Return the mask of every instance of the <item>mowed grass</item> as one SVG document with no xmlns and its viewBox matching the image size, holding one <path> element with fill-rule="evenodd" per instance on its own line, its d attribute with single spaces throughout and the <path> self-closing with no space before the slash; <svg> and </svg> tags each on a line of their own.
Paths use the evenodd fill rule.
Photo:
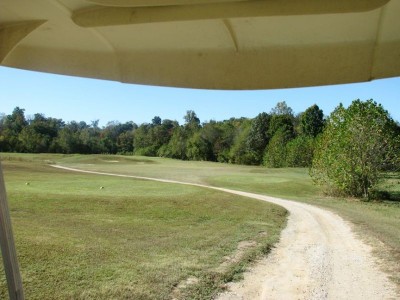
<svg viewBox="0 0 400 300">
<path fill-rule="evenodd" d="M 159 158 L 112 156 L 80 156 L 78 161 L 68 157 L 59 159 L 59 163 L 79 168 L 110 172 L 119 171 L 126 174 L 162 178 L 175 179 L 252 192 L 310 203 L 334 211 L 353 224 L 353 227 L 360 236 L 374 247 L 377 254 L 384 259 L 384 268 L 388 270 L 400 289 L 400 203 L 398 199 L 400 194 L 400 174 L 389 174 L 388 179 L 381 184 L 380 189 L 394 195 L 397 201 L 387 201 L 387 200 L 368 202 L 352 199 L 325 197 L 321 192 L 312 182 L 307 169 L 295 168 L 270 169 L 262 167 L 242 166 L 203 162 L 185 162 Z"/>
<path fill-rule="evenodd" d="M 105 156 L 19 155 L 1 154 L 14 232 L 25 292 L 26 299 L 169 299 L 173 296 L 188 299 L 209 299 L 226 281 L 234 279 L 250 260 L 267 251 L 277 240 L 286 220 L 286 211 L 274 205 L 212 190 L 202 188 L 115 177 L 76 173 L 52 168 L 48 164 L 56 161 L 84 166 L 111 165 L 118 174 L 118 168 L 113 161 L 125 159 Z M 127 159 L 120 167 L 124 173 L 126 166 L 140 166 L 141 170 L 161 163 L 140 159 L 133 159 L 131 165 Z M 226 256 L 235 256 L 239 242 L 249 241 L 252 246 L 244 249 L 240 260 L 230 264 Z M 8 298 L 3 269 L 0 276 L 0 299 Z M 197 283 L 177 290 L 189 277 Z M 169 172 L 179 177 L 181 170 L 171 168 Z"/>
</svg>

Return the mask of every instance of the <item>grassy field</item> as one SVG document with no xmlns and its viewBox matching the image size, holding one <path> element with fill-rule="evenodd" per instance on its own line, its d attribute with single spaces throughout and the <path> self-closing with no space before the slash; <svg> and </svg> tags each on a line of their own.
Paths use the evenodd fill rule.
<svg viewBox="0 0 400 300">
<path fill-rule="evenodd" d="M 262 202 L 211 190 L 194 187 L 123 178 L 75 173 L 51 168 L 48 163 L 55 163 L 104 168 L 109 167 L 117 173 L 130 172 L 128 168 L 133 166 L 139 170 L 154 169 L 161 165 L 160 161 L 123 157 L 1 154 L 19 260 L 21 267 L 26 299 L 169 299 L 173 296 L 188 299 L 207 299 L 227 281 L 235 278 L 250 260 L 267 251 L 279 237 L 279 233 L 285 223 L 286 212 L 281 208 Z M 166 176 L 182 178 L 188 169 L 182 171 L 180 162 L 167 161 L 161 172 Z M 8 298 L 3 269 L 0 278 L 0 299 Z M 206 178 L 207 170 L 198 181 Z M 184 284 L 188 279 L 195 284 Z"/>
<path fill-rule="evenodd" d="M 378 255 L 384 259 L 384 267 L 392 274 L 392 278 L 400 288 L 400 221 L 400 203 L 398 199 L 400 192 L 400 174 L 390 174 L 386 181 L 382 183 L 381 189 L 394 195 L 397 201 L 381 201 L 365 202 L 353 199 L 341 199 L 324 197 L 318 188 L 314 186 L 309 176 L 307 169 L 270 169 L 262 167 L 242 166 L 204 162 L 186 162 L 160 158 L 112 156 L 80 156 L 62 158 L 58 163 L 73 167 L 92 170 L 110 172 L 117 172 L 125 174 L 181 180 L 252 192 L 305 202 L 329 209 L 337 213 L 347 220 L 351 221 L 357 233 L 365 240 L 373 245 Z"/>
<path fill-rule="evenodd" d="M 240 241 L 257 241 L 258 247 L 248 249 L 247 256 L 262 252 L 276 239 L 285 217 L 284 212 L 275 207 L 254 201 L 199 188 L 112 177 L 73 173 L 52 169 L 45 165 L 55 163 L 66 166 L 96 171 L 179 180 L 248 191 L 310 203 L 332 210 L 353 223 L 356 231 L 363 239 L 371 243 L 384 261 L 384 266 L 393 275 L 393 279 L 400 287 L 400 201 L 363 202 L 352 199 L 325 198 L 312 183 L 306 169 L 269 169 L 261 167 L 242 166 L 203 162 L 186 162 L 168 159 L 125 156 L 91 155 L 33 155 L 3 154 L 3 159 L 12 213 L 26 289 L 32 299 L 39 299 L 49 290 L 60 299 L 67 298 L 123 298 L 129 295 L 136 299 L 158 298 L 163 299 L 170 297 L 175 287 L 188 278 L 198 278 L 201 282 L 187 289 L 191 296 L 206 299 L 219 284 L 235 275 L 241 264 L 221 273 L 224 257 L 235 252 Z M 398 195 L 400 191 L 399 174 L 393 174 L 383 185 L 382 189 Z M 29 186 L 24 185 L 26 181 L 32 182 Z M 241 261 L 248 261 L 245 255 Z"/>
</svg>

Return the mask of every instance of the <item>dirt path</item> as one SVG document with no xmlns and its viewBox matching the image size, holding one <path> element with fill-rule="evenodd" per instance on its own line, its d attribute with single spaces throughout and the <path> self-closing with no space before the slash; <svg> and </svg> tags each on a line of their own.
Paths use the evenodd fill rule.
<svg viewBox="0 0 400 300">
<path fill-rule="evenodd" d="M 335 214 L 311 205 L 256 194 L 197 184 L 187 183 L 170 180 L 81 170 L 59 166 L 55 167 L 73 171 L 95 174 L 153 180 L 162 182 L 183 184 L 209 188 L 270 202 L 283 206 L 290 212 L 287 227 L 283 230 L 280 241 L 268 256 L 257 263 L 255 267 L 244 274 L 244 281 L 230 284 L 227 292 L 219 296 L 217 300 L 256 299 L 361 299 L 400 299 L 400 295 L 396 294 L 395 286 L 388 279 L 386 274 L 380 271 L 371 252 L 371 248 L 358 239 L 344 220 Z"/>
<path fill-rule="evenodd" d="M 355 237 L 349 225 L 338 215 L 311 205 L 253 194 L 239 193 L 241 195 L 268 201 L 282 206 L 288 210 L 290 214 L 287 226 L 282 232 L 280 241 L 268 257 L 259 262 L 253 269 L 246 273 L 243 281 L 231 284 L 228 292 L 220 296 L 218 300 L 237 299 L 360 299 L 364 300 L 375 299 L 399 299 L 399 295 L 396 296 L 395 287 L 388 279 L 386 274 L 380 271 L 371 252 L 371 248 Z"/>
</svg>

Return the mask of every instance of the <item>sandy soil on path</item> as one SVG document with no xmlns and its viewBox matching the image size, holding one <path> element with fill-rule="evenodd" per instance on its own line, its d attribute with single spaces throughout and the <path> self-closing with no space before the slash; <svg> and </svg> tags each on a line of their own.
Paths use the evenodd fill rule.
<svg viewBox="0 0 400 300">
<path fill-rule="evenodd" d="M 360 299 L 366 300 L 373 299 L 400 299 L 400 295 L 396 295 L 396 288 L 393 283 L 389 281 L 388 276 L 379 269 L 375 259 L 371 253 L 371 248 L 356 237 L 351 228 L 342 218 L 333 213 L 311 205 L 254 194 L 238 192 L 241 195 L 259 199 L 280 205 L 287 209 L 290 213 L 287 226 L 282 232 L 280 241 L 268 256 L 262 260 L 252 269 L 245 273 L 243 281 L 230 284 L 228 292 L 220 295 L 219 300 L 254 299 Z"/>
<path fill-rule="evenodd" d="M 244 280 L 229 284 L 227 292 L 219 295 L 218 300 L 289 299 L 400 299 L 400 295 L 396 294 L 396 289 L 393 283 L 389 281 L 387 274 L 380 271 L 375 259 L 371 253 L 371 248 L 356 237 L 351 228 L 342 218 L 333 213 L 311 205 L 266 196 L 262 195 L 203 185 L 160 179 L 81 170 L 58 166 L 53 166 L 67 170 L 95 174 L 144 179 L 170 183 L 176 183 L 204 187 L 266 201 L 280 205 L 287 209 L 290 213 L 287 226 L 282 232 L 280 241 L 268 256 L 260 261 L 250 270 L 244 274 Z"/>
</svg>

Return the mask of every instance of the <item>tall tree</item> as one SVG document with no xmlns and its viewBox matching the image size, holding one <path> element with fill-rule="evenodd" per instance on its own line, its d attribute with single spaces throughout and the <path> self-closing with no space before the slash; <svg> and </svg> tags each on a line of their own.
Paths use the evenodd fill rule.
<svg viewBox="0 0 400 300">
<path fill-rule="evenodd" d="M 282 114 L 284 115 L 272 115 L 271 119 L 270 119 L 268 131 L 268 135 L 272 138 L 277 131 L 281 129 L 285 131 L 293 136 L 294 132 L 293 117 L 287 114 Z"/>
<path fill-rule="evenodd" d="M 286 146 L 293 137 L 293 132 L 289 130 L 284 126 L 279 128 L 274 134 L 269 143 L 266 149 L 264 156 L 264 164 L 268 167 L 276 168 L 287 167 L 287 150 Z"/>
<path fill-rule="evenodd" d="M 186 113 L 185 117 L 184 115 L 185 125 L 185 129 L 186 129 L 193 133 L 194 132 L 200 128 L 200 120 L 197 116 L 195 112 L 191 110 L 189 110 Z"/>
<path fill-rule="evenodd" d="M 79 144 L 79 133 L 78 129 L 77 124 L 76 122 L 72 122 L 67 124 L 66 124 L 64 128 L 63 128 L 59 131 L 58 136 L 56 140 L 57 149 L 56 152 L 69 154 L 74 153 L 82 153 L 80 152 L 81 150 Z"/>
<path fill-rule="evenodd" d="M 170 139 L 168 144 L 163 150 L 160 156 L 164 156 L 183 160 L 187 159 L 186 155 L 186 151 L 187 139 L 188 138 L 186 130 L 181 126 L 177 126 L 174 130 L 171 139 Z"/>
<path fill-rule="evenodd" d="M 221 149 L 222 131 L 220 127 L 220 122 L 217 122 L 213 120 L 212 120 L 207 123 L 204 123 L 202 128 L 200 132 L 203 139 L 207 141 L 209 145 L 210 152 L 208 155 L 208 160 L 215 161 L 216 161 L 219 153 Z"/>
<path fill-rule="evenodd" d="M 309 167 L 311 166 L 314 150 L 315 139 L 312 137 L 303 135 L 299 135 L 294 139 L 289 141 L 286 145 L 286 166 L 291 167 Z"/>
<path fill-rule="evenodd" d="M 4 113 L 0 113 L 0 152 L 8 151 L 8 142 L 4 134 L 5 134 L 5 126 L 6 116 Z"/>
<path fill-rule="evenodd" d="M 155 143 L 152 132 L 152 125 L 147 123 L 144 123 L 139 126 L 137 130 L 135 130 L 134 137 L 134 143 L 135 154 L 139 155 L 152 156 L 156 156 L 157 149 L 154 144 L 156 144 Z"/>
<path fill-rule="evenodd" d="M 186 157 L 190 160 L 197 160 L 204 161 L 211 160 L 212 156 L 212 147 L 210 142 L 204 137 L 200 131 L 195 133 L 188 139 L 186 147 Z"/>
<path fill-rule="evenodd" d="M 243 119 L 238 125 L 235 136 L 230 152 L 230 156 L 229 162 L 241 164 L 251 164 L 254 162 L 254 158 L 252 154 L 248 150 L 247 142 L 250 131 L 251 125 L 251 121 L 248 119 Z"/>
<path fill-rule="evenodd" d="M 265 149 L 269 142 L 270 137 L 269 132 L 270 121 L 271 117 L 267 113 L 263 112 L 258 115 L 252 120 L 251 125 L 250 131 L 247 140 L 247 144 L 249 151 L 253 155 L 254 159 L 254 164 L 259 164 L 262 162 L 263 156 Z"/>
<path fill-rule="evenodd" d="M 108 122 L 106 126 L 101 130 L 101 141 L 106 150 L 107 153 L 111 154 L 115 154 L 118 152 L 117 141 L 118 137 L 120 133 L 120 126 L 121 124 L 117 121 L 110 121 L 112 122 Z"/>
<path fill-rule="evenodd" d="M 383 170 L 394 167 L 399 162 L 399 136 L 396 132 L 396 125 L 384 108 L 372 100 L 365 101 L 355 100 L 346 110 L 341 103 L 328 118 L 326 127 L 318 140 L 310 174 L 315 182 L 324 187 L 326 192 L 330 193 L 368 197 L 369 192 L 379 181 Z"/>
<path fill-rule="evenodd" d="M 291 108 L 287 105 L 285 101 L 280 101 L 282 102 L 278 102 L 275 107 L 271 109 L 271 115 L 288 115 L 293 117 L 293 112 L 292 108 Z"/>
<path fill-rule="evenodd" d="M 25 117 L 25 109 L 22 109 L 18 107 L 15 107 L 11 115 L 7 117 L 7 121 L 6 119 L 7 124 L 13 132 L 18 133 L 20 133 L 24 127 L 25 127 L 29 124 L 28 123 Z"/>
<path fill-rule="evenodd" d="M 162 124 L 162 120 L 159 116 L 155 116 L 152 120 L 152 124 L 153 126 L 157 126 Z"/>
<path fill-rule="evenodd" d="M 132 154 L 134 149 L 133 146 L 133 141 L 134 137 L 133 130 L 129 131 L 124 131 L 121 133 L 119 135 L 117 139 L 117 145 L 118 153 L 123 154 Z"/>
<path fill-rule="evenodd" d="M 4 120 L 2 134 L 4 141 L 4 147 L 3 151 L 23 152 L 24 150 L 23 143 L 19 140 L 19 135 L 26 126 L 28 126 L 28 123 L 25 117 L 25 110 L 18 107 L 15 107 L 11 115 L 7 115 Z"/>
<path fill-rule="evenodd" d="M 301 114 L 300 121 L 300 123 L 301 133 L 307 136 L 315 137 L 322 132 L 324 125 L 324 118 L 323 111 L 315 104 L 308 108 L 307 108 L 305 112 Z"/>
</svg>

